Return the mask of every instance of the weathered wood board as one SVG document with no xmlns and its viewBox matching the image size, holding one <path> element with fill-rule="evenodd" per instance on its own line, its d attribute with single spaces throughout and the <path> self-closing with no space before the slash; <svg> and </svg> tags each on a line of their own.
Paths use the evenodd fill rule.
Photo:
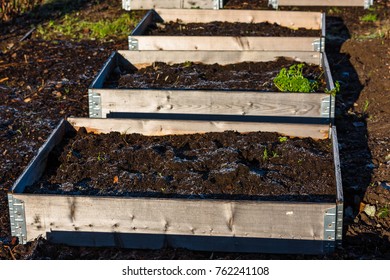
<svg viewBox="0 0 390 280">
<path fill-rule="evenodd" d="M 273 60 L 280 56 L 290 57 L 295 60 L 320 65 L 324 68 L 328 89 L 332 90 L 334 86 L 325 54 L 314 52 L 228 51 L 118 51 L 111 55 L 89 88 L 89 114 L 90 118 L 111 117 L 116 113 L 145 113 L 167 115 L 179 114 L 196 115 L 213 115 L 221 116 L 228 115 L 241 116 L 264 117 L 263 122 L 311 123 L 315 122 L 325 124 L 332 123 L 334 116 L 334 98 L 328 93 L 294 93 L 247 91 L 186 90 L 152 89 L 110 89 L 104 87 L 104 82 L 116 67 L 133 67 L 140 68 L 150 65 L 156 61 L 165 62 L 169 64 L 190 61 L 211 64 L 215 63 L 226 64 L 248 61 L 256 62 Z"/>
<path fill-rule="evenodd" d="M 141 10 L 158 8 L 177 9 L 219 9 L 223 8 L 225 0 L 122 0 L 122 8 L 129 11 L 132 10 Z"/>
<path fill-rule="evenodd" d="M 24 243 L 39 236 L 43 236 L 55 242 L 81 246 L 112 246 L 132 248 L 148 248 L 157 249 L 166 246 L 181 247 L 197 250 L 280 253 L 309 253 L 314 254 L 331 252 L 341 240 L 343 196 L 342 192 L 340 166 L 338 156 L 336 129 L 332 128 L 331 136 L 333 140 L 336 178 L 335 186 L 337 193 L 334 203 L 309 202 L 261 201 L 197 199 L 168 199 L 133 197 L 104 197 L 24 194 L 24 188 L 40 178 L 44 169 L 36 167 L 45 165 L 49 153 L 62 139 L 66 131 L 90 124 L 91 130 L 104 132 L 115 125 L 118 120 L 71 118 L 68 121 L 62 121 L 11 189 L 8 195 L 10 207 L 12 233 Z M 149 128 L 138 128 L 138 133 L 147 133 Z M 283 124 L 274 124 L 274 130 L 279 131 Z M 120 122 L 131 124 L 131 120 L 126 119 Z M 178 130 L 174 129 L 166 134 L 174 134 Z"/>
<path fill-rule="evenodd" d="M 287 51 L 324 51 L 325 47 L 325 14 L 317 12 L 299 12 L 260 10 L 210 10 L 161 9 L 149 11 L 136 27 L 129 37 L 129 50 L 247 50 L 276 51 L 280 50 Z M 282 26 L 295 29 L 302 28 L 320 30 L 322 35 L 315 37 L 273 37 L 251 36 L 152 36 L 146 35 L 146 31 L 149 26 L 154 23 L 171 22 L 179 21 L 183 23 L 206 23 L 214 21 L 248 23 L 255 23 L 268 22 L 272 24 L 276 23 Z"/>
<path fill-rule="evenodd" d="M 341 1 L 337 0 L 269 0 L 269 5 L 276 9 L 280 6 L 326 6 L 330 7 L 335 6 L 342 6 L 349 7 L 347 6 L 356 7 L 360 7 L 369 8 L 372 4 L 373 6 L 373 0 L 345 0 Z"/>
</svg>

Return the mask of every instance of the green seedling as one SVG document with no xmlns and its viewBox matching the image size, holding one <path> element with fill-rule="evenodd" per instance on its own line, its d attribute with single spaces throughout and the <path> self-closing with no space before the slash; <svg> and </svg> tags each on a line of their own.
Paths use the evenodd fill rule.
<svg viewBox="0 0 390 280">
<path fill-rule="evenodd" d="M 269 156 L 267 148 L 266 147 L 263 153 L 263 160 L 266 161 L 269 159 Z"/>
<path fill-rule="evenodd" d="M 325 93 L 331 94 L 331 95 L 335 97 L 340 91 L 340 85 L 339 81 L 335 81 L 334 86 L 335 87 L 331 90 L 325 89 Z"/>
<path fill-rule="evenodd" d="M 98 161 L 101 162 L 99 161 L 104 161 L 104 155 L 100 155 L 102 154 L 99 152 L 97 158 Z"/>
<path fill-rule="evenodd" d="M 361 21 L 366 22 L 374 22 L 378 20 L 378 18 L 376 14 L 372 13 L 369 13 L 365 15 L 360 18 Z"/>
<path fill-rule="evenodd" d="M 387 206 L 380 208 L 377 213 L 377 216 L 380 218 L 385 218 L 389 216 L 390 212 L 389 207 Z"/>
<path fill-rule="evenodd" d="M 278 153 L 274 151 L 272 151 L 272 158 L 276 158 L 279 157 Z"/>
<path fill-rule="evenodd" d="M 363 109 L 363 113 L 364 115 L 367 111 L 370 105 L 370 102 L 367 98 L 364 103 L 363 107 L 362 111 Z"/>
<path fill-rule="evenodd" d="M 279 136 L 278 138 L 280 143 L 283 143 L 287 141 L 288 139 L 288 137 L 283 136 Z"/>
<path fill-rule="evenodd" d="M 302 92 L 306 93 L 311 92 L 315 92 L 318 88 L 320 84 L 316 81 L 310 80 L 303 76 L 303 71 L 304 63 L 296 64 L 289 67 L 289 69 L 283 68 L 280 70 L 279 74 L 275 77 L 273 81 L 275 85 L 280 91 L 285 92 Z"/>
</svg>

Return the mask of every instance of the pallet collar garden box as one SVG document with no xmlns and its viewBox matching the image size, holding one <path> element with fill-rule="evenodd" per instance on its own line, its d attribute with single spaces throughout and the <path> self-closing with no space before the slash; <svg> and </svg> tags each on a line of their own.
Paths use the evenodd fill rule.
<svg viewBox="0 0 390 280">
<path fill-rule="evenodd" d="M 343 198 L 336 128 L 331 128 L 335 173 L 335 193 L 334 202 L 307 202 L 228 200 L 171 198 L 116 197 L 31 194 L 24 193 L 25 187 L 37 181 L 45 170 L 49 153 L 63 138 L 67 131 L 86 127 L 87 131 L 97 133 L 107 133 L 113 131 L 124 133 L 139 133 L 147 135 L 159 135 L 231 130 L 246 132 L 246 127 L 239 122 L 223 122 L 217 123 L 205 121 L 167 120 L 160 122 L 155 120 L 70 118 L 61 122 L 38 152 L 10 190 L 8 196 L 12 235 L 18 237 L 22 244 L 41 236 L 53 242 L 79 246 L 110 246 L 145 249 L 158 249 L 166 246 L 187 248 L 193 250 L 202 250 L 244 252 L 321 254 L 332 252 L 342 240 Z M 285 132 L 284 124 L 275 123 L 267 130 L 278 132 Z M 262 131 L 262 124 L 258 128 L 254 122 L 251 131 Z M 292 136 L 302 136 L 299 129 L 293 130 Z"/>
<path fill-rule="evenodd" d="M 280 11 L 266 10 L 219 10 L 177 9 L 160 9 L 149 11 L 135 28 L 129 37 L 129 50 L 239 50 L 282 51 L 314 51 L 323 52 L 325 49 L 325 13 L 315 12 Z M 170 22 L 174 22 L 178 21 L 183 24 L 190 23 L 209 23 L 215 21 L 235 23 L 259 23 L 266 22 L 293 29 L 303 28 L 311 30 L 318 30 L 319 35 L 315 37 L 289 37 L 275 36 L 269 37 L 257 36 L 165 36 L 145 35 L 147 30 L 150 25 L 158 23 Z"/>
</svg>

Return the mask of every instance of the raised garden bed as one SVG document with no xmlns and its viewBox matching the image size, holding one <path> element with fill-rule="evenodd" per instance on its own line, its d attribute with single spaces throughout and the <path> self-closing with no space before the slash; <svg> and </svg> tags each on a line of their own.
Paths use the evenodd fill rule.
<svg viewBox="0 0 390 280">
<path fill-rule="evenodd" d="M 41 235 L 55 242 L 86 246 L 113 246 L 133 248 L 160 248 L 164 246 L 182 247 L 197 250 L 285 253 L 324 253 L 333 251 L 337 243 L 341 240 L 343 199 L 335 128 L 331 129 L 331 141 L 315 141 L 311 139 L 292 139 L 269 133 L 252 132 L 246 135 L 240 134 L 247 131 L 238 123 L 230 127 L 238 132 L 225 132 L 202 135 L 183 135 L 182 126 L 192 127 L 190 121 L 166 121 L 161 125 L 162 131 L 146 125 L 149 120 L 123 119 L 84 119 L 72 118 L 61 123 L 15 183 L 8 195 L 10 207 L 12 233 L 24 242 Z M 147 155 L 150 151 L 155 154 L 168 153 L 172 148 L 174 154 L 171 163 L 181 161 L 185 166 L 189 161 L 202 162 L 202 155 L 206 161 L 217 161 L 220 166 L 200 179 L 222 186 L 216 189 L 210 190 L 195 183 L 186 185 L 184 177 L 177 186 L 173 181 L 165 186 L 159 185 L 158 180 L 149 180 L 150 187 L 142 192 L 142 181 L 132 185 L 130 181 L 134 176 L 114 172 L 109 180 L 102 179 L 110 169 L 105 165 L 116 161 L 113 157 L 123 151 L 128 151 L 128 158 L 137 154 L 145 147 L 145 165 L 156 169 L 155 178 L 168 178 L 181 175 L 174 165 L 158 172 Z M 260 188 L 256 183 L 266 185 L 267 177 L 274 171 L 279 172 L 284 168 L 277 160 L 289 158 L 287 149 L 302 156 L 301 162 L 291 168 L 291 175 L 277 179 L 284 183 L 278 186 L 272 181 L 273 187 L 262 193 L 255 190 Z M 66 162 L 56 162 L 56 151 L 62 147 L 60 161 L 64 160 L 83 167 L 78 171 L 87 172 L 88 166 L 76 161 L 82 158 L 91 162 L 96 161 L 99 167 L 91 167 L 97 173 L 83 176 L 85 180 L 76 182 L 68 176 L 76 172 L 69 170 L 61 175 L 61 168 L 65 168 Z M 243 158 L 236 160 L 233 154 L 238 150 L 242 153 L 241 157 L 249 156 L 248 163 L 252 169 L 253 175 L 263 177 L 263 181 L 253 182 L 253 191 L 240 189 L 239 180 L 252 175 L 245 173 Z M 97 152 L 104 136 L 89 135 L 85 132 L 108 133 L 113 131 L 122 133 L 107 135 L 121 138 L 123 146 L 114 137 L 110 153 L 103 155 L 106 144 L 102 145 L 101 154 L 92 159 L 93 153 Z M 38 194 L 26 193 L 30 186 L 51 173 L 53 182 L 60 177 L 58 184 L 38 184 Z M 101 177 L 99 191 L 83 192 L 88 184 L 92 185 L 95 177 Z M 217 176 L 232 169 L 239 170 L 231 182 L 226 184 L 218 179 L 228 180 L 229 176 Z M 320 179 L 303 187 L 304 178 L 312 181 L 310 171 L 322 174 Z M 94 144 L 90 152 L 78 150 L 81 143 L 87 144 L 89 136 Z M 283 124 L 274 123 L 272 132 L 283 132 Z M 205 148 L 211 148 L 216 155 L 208 158 Z M 206 127 L 209 121 L 198 121 L 198 127 Z M 131 133 L 150 135 L 173 135 L 157 137 L 135 135 Z M 311 168 L 300 169 L 299 164 L 311 164 Z M 74 131 L 83 127 L 87 128 L 74 137 Z M 142 166 L 134 167 L 140 172 L 149 173 Z M 263 157 L 265 147 L 270 149 L 268 158 Z M 272 157 L 272 149 L 281 155 Z M 191 134 L 200 132 L 195 129 L 185 134 Z M 265 168 L 264 172 L 255 169 L 261 166 Z M 247 149 L 251 144 L 257 151 Z M 129 166 L 118 159 L 118 164 Z M 172 175 L 164 174 L 171 168 Z"/>
<path fill-rule="evenodd" d="M 126 10 L 141 10 L 158 8 L 179 9 L 220 9 L 223 7 L 225 0 L 122 0 L 122 8 Z"/>
<path fill-rule="evenodd" d="M 201 115 L 207 115 L 215 120 L 226 120 L 225 115 L 235 116 L 235 120 L 245 116 L 247 120 L 261 122 L 312 123 L 325 125 L 321 131 L 327 131 L 327 127 L 334 117 L 334 97 L 330 94 L 323 91 L 315 93 L 275 92 L 272 83 L 272 78 L 266 82 L 268 89 L 264 90 L 242 90 L 240 83 L 236 87 L 227 82 L 219 82 L 220 88 L 194 89 L 185 84 L 184 80 L 191 75 L 179 78 L 184 69 L 177 68 L 172 81 L 168 74 L 161 73 L 159 79 L 171 82 L 172 87 L 151 89 L 150 84 L 131 88 L 113 88 L 112 77 L 119 74 L 138 70 L 149 66 L 156 67 L 156 62 L 169 64 L 186 63 L 218 64 L 223 65 L 248 62 L 247 66 L 259 62 L 271 62 L 280 57 L 285 57 L 293 61 L 322 66 L 323 72 L 323 78 L 326 83 L 326 89 L 331 92 L 334 88 L 325 54 L 314 52 L 222 51 L 119 51 L 112 54 L 90 87 L 89 92 L 89 115 L 94 118 L 119 117 L 126 115 L 130 117 L 145 117 L 144 114 L 148 114 L 147 118 L 164 118 L 171 118 L 177 115 L 186 115 L 187 119 L 197 118 Z M 269 69 L 267 75 L 277 74 L 281 69 L 274 69 L 272 73 Z M 246 81 L 251 78 L 251 72 L 244 71 Z M 214 78 L 210 83 L 216 85 L 219 81 Z M 237 71 L 233 80 L 242 73 Z M 247 83 L 251 89 L 253 83 Z M 134 79 L 138 81 L 138 75 Z M 181 80 L 184 85 L 179 84 Z"/>
<path fill-rule="evenodd" d="M 149 11 L 129 36 L 129 50 L 268 50 L 275 51 L 279 50 L 292 51 L 324 51 L 325 21 L 324 14 L 316 12 L 263 11 L 223 10 L 186 10 L 161 9 Z"/>
<path fill-rule="evenodd" d="M 337 6 L 354 6 L 368 8 L 372 5 L 373 5 L 373 0 L 345 0 L 341 1 L 337 0 L 269 0 L 268 2 L 272 7 L 276 9 L 280 6 L 326 6 L 330 7 Z"/>
</svg>

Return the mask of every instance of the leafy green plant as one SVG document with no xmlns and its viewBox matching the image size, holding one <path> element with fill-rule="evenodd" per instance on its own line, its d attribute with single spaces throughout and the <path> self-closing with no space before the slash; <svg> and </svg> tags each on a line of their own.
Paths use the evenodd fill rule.
<svg viewBox="0 0 390 280">
<path fill-rule="evenodd" d="M 361 21 L 366 22 L 374 22 L 378 20 L 377 14 L 373 13 L 369 13 L 365 15 L 360 18 Z"/>
<path fill-rule="evenodd" d="M 325 93 L 331 94 L 332 96 L 336 96 L 338 92 L 339 94 L 340 90 L 340 86 L 341 88 L 339 81 L 335 81 L 334 86 L 335 87 L 331 90 L 325 89 Z"/>
<path fill-rule="evenodd" d="M 318 89 L 319 85 L 318 81 L 309 80 L 303 76 L 303 71 L 304 63 L 294 64 L 288 68 L 290 69 L 282 68 L 277 76 L 273 80 L 274 84 L 280 91 L 285 92 L 302 92 L 306 93 L 310 92 L 314 92 Z"/>
<path fill-rule="evenodd" d="M 267 148 L 265 148 L 263 154 L 263 160 L 265 161 L 269 159 L 269 156 Z"/>
<path fill-rule="evenodd" d="M 380 218 L 385 218 L 389 216 L 390 212 L 390 210 L 388 206 L 387 206 L 380 208 L 377 213 L 377 216 Z"/>
<path fill-rule="evenodd" d="M 283 143 L 287 141 L 288 139 L 288 137 L 283 136 L 279 136 L 278 138 L 280 143 Z"/>
</svg>

